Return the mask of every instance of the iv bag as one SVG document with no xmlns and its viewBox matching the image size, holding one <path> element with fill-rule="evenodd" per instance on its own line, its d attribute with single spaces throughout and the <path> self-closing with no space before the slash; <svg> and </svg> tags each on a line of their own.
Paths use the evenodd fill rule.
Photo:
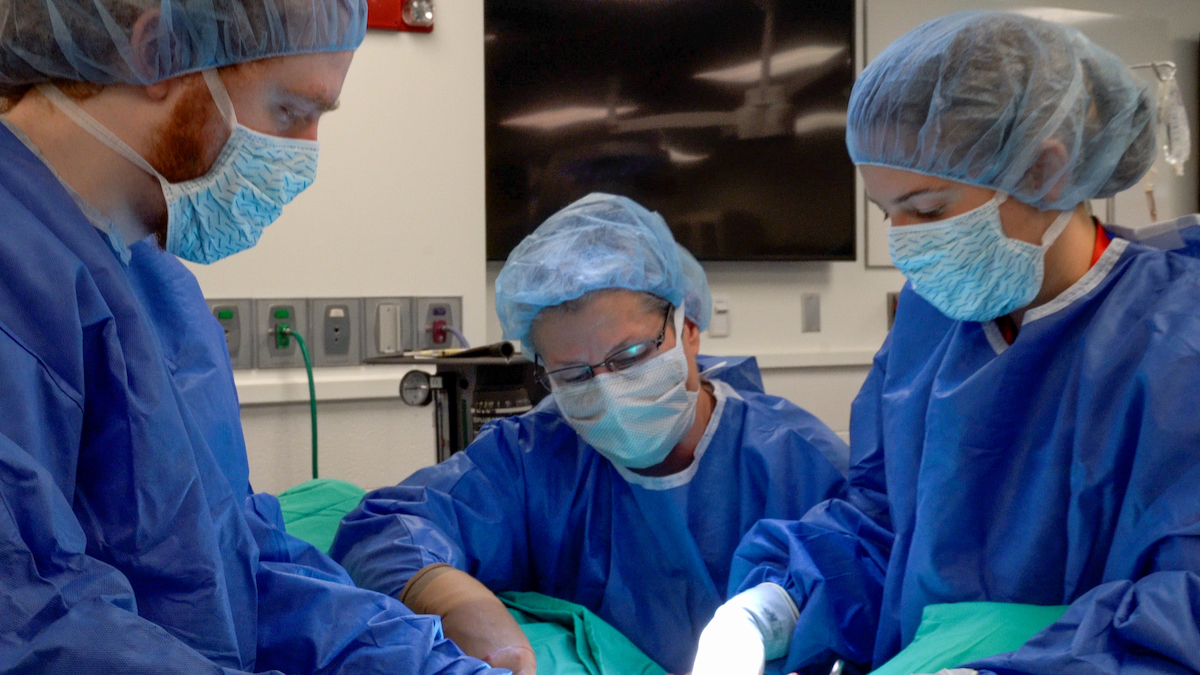
<svg viewBox="0 0 1200 675">
<path fill-rule="evenodd" d="M 1184 164 L 1190 156 L 1191 146 L 1190 132 L 1187 114 L 1179 87 L 1173 70 L 1167 79 L 1160 79 L 1158 95 L 1159 103 L 1159 116 L 1165 132 L 1165 137 L 1163 146 L 1164 158 L 1175 170 L 1176 175 L 1180 176 L 1184 175 Z"/>
</svg>

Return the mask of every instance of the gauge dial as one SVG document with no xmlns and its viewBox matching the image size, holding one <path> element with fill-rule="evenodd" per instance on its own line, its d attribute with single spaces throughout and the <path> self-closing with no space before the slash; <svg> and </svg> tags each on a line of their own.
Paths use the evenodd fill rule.
<svg viewBox="0 0 1200 675">
<path fill-rule="evenodd" d="M 412 370 L 403 376 L 400 386 L 400 394 L 403 401 L 410 406 L 424 406 L 430 402 L 432 393 L 429 374 L 420 370 Z"/>
</svg>

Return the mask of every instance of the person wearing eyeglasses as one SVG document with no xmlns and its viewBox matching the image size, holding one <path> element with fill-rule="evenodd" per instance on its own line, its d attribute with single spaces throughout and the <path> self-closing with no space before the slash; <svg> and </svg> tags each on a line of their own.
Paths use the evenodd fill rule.
<svg viewBox="0 0 1200 675">
<path fill-rule="evenodd" d="M 743 534 L 760 518 L 799 518 L 813 505 L 840 493 L 848 463 L 848 448 L 824 423 L 787 401 L 765 394 L 753 359 L 700 357 L 700 335 L 710 318 L 711 299 L 703 269 L 674 239 L 662 218 L 627 198 L 593 193 L 552 216 L 514 250 L 496 282 L 496 305 L 507 339 L 518 339 L 545 368 L 550 395 L 530 413 L 488 424 L 469 448 L 391 488 L 374 491 L 343 520 L 331 553 L 360 585 L 400 598 L 416 611 L 441 615 L 446 634 L 468 653 L 492 662 L 492 654 L 524 654 L 524 674 L 536 669 L 529 643 L 492 592 L 534 591 L 582 605 L 612 625 L 667 671 L 683 673 L 691 668 L 700 631 L 725 598 L 732 554 Z"/>
</svg>

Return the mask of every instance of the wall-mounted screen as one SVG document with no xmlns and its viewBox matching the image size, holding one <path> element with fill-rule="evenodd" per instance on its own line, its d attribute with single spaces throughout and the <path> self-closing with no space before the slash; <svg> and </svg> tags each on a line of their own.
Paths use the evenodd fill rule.
<svg viewBox="0 0 1200 675">
<path fill-rule="evenodd" d="M 485 0 L 487 207 L 487 251 L 489 260 L 504 260 L 515 245 L 553 212 L 591 191 L 624 194 L 663 214 L 678 240 L 702 260 L 847 260 L 855 257 L 855 179 L 844 143 L 845 113 L 854 75 L 853 0 Z"/>
</svg>

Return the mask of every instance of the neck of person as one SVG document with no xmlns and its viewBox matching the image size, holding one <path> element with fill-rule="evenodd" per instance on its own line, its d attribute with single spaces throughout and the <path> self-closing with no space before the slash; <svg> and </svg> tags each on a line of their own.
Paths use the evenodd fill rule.
<svg viewBox="0 0 1200 675">
<path fill-rule="evenodd" d="M 1026 312 L 1049 302 L 1060 295 L 1080 280 L 1091 269 L 1093 256 L 1095 249 L 1096 225 L 1084 206 L 1080 205 L 1074 209 L 1070 220 L 1062 233 L 1045 253 L 1043 283 L 1040 291 L 1031 304 L 1010 314 L 1016 325 L 1020 326 Z"/>
<path fill-rule="evenodd" d="M 144 239 L 152 230 L 148 223 L 155 222 L 165 214 L 166 205 L 158 181 L 82 129 L 37 91 L 33 89 L 4 117 L 7 122 L 21 131 L 38 150 L 51 169 L 81 198 L 110 220 L 128 244 Z"/>
<path fill-rule="evenodd" d="M 707 429 L 715 408 L 716 400 L 712 384 L 701 379 L 696 409 L 696 414 L 694 423 L 662 463 L 643 469 L 630 469 L 635 473 L 650 477 L 660 477 L 675 474 L 688 468 L 694 460 L 696 450 Z"/>
</svg>

